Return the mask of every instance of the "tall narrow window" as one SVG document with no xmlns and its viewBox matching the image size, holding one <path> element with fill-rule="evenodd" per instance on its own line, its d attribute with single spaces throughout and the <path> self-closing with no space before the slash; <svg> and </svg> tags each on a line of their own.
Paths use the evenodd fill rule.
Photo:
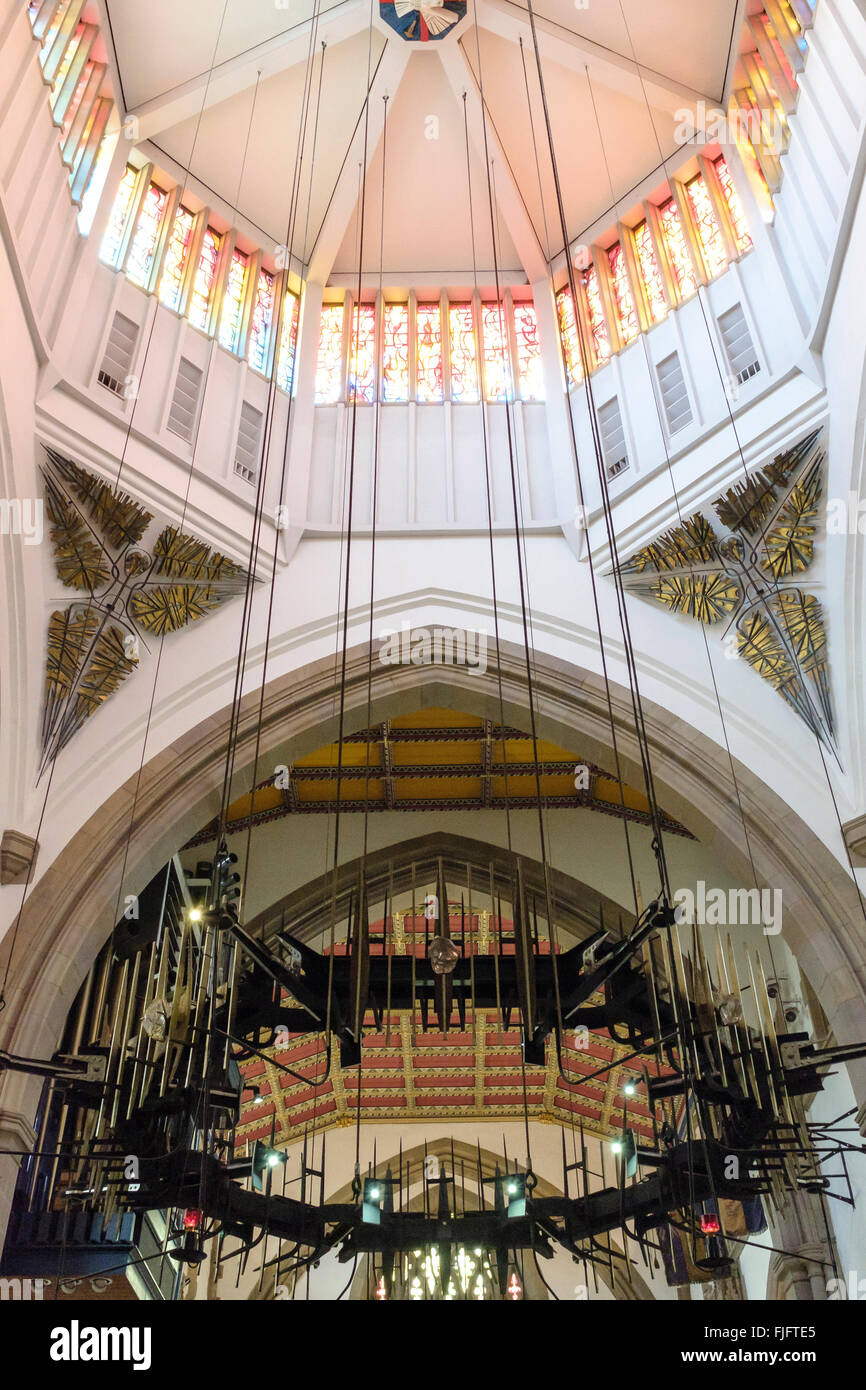
<svg viewBox="0 0 866 1390">
<path fill-rule="evenodd" d="M 680 302 L 686 299 L 697 292 L 697 281 L 687 247 L 679 213 L 675 200 L 671 198 L 659 208 L 659 215 L 661 230 L 673 273 Z"/>
<path fill-rule="evenodd" d="M 189 319 L 194 326 L 206 332 L 209 328 L 211 302 L 215 281 L 221 241 L 220 235 L 208 227 L 205 231 L 191 297 Z"/>
<path fill-rule="evenodd" d="M 68 43 L 59 67 L 51 89 L 50 102 L 53 111 L 54 110 L 66 79 L 82 40 L 85 30 L 85 23 L 78 23 L 74 34 Z"/>
<path fill-rule="evenodd" d="M 278 387 L 291 396 L 293 390 L 299 311 L 299 297 L 287 289 L 283 303 L 276 377 Z M 337 306 L 340 310 L 340 335 L 342 332 L 342 308 Z M 340 357 L 342 346 L 340 342 Z"/>
<path fill-rule="evenodd" d="M 536 310 L 534 304 L 521 302 L 514 305 L 514 318 L 517 353 L 518 381 L 520 399 L 524 401 L 539 401 L 544 399 L 544 385 L 542 365 L 538 334 Z"/>
<path fill-rule="evenodd" d="M 704 262 L 708 275 L 713 278 L 721 273 L 727 268 L 728 262 L 723 235 L 713 207 L 711 196 L 702 175 L 698 175 L 686 184 L 686 194 L 691 208 Z"/>
<path fill-rule="evenodd" d="M 610 346 L 607 327 L 604 316 L 597 270 L 592 266 L 584 273 L 582 280 L 586 296 L 589 324 L 596 362 L 599 366 L 610 358 Z"/>
<path fill-rule="evenodd" d="M 649 315 L 653 325 L 666 317 L 667 309 L 663 280 L 654 249 L 649 223 L 645 220 L 633 230 L 634 247 Z"/>
<path fill-rule="evenodd" d="M 180 306 L 184 275 L 188 259 L 194 221 L 194 215 L 186 208 L 179 206 L 176 213 L 166 249 L 159 291 L 160 301 L 171 309 L 177 311 Z"/>
<path fill-rule="evenodd" d="M 319 404 L 333 403 L 339 400 L 342 390 L 343 334 L 344 306 L 340 304 L 322 305 L 319 348 L 314 399 Z"/>
<path fill-rule="evenodd" d="M 131 245 L 126 269 L 129 279 L 135 284 L 145 289 L 149 286 L 158 238 L 169 195 L 155 183 L 151 182 L 144 198 Z"/>
<path fill-rule="evenodd" d="M 128 164 L 116 194 L 105 233 L 100 248 L 100 258 L 110 266 L 116 266 L 121 245 L 127 225 L 134 196 L 139 171 Z"/>
<path fill-rule="evenodd" d="M 248 355 L 249 363 L 254 370 L 264 374 L 267 370 L 270 338 L 274 304 L 274 275 L 261 268 L 257 281 L 255 301 L 252 309 Z"/>
<path fill-rule="evenodd" d="M 437 302 L 417 305 L 416 318 L 417 348 L 416 353 L 416 370 L 417 398 L 419 402 L 439 402 L 444 399 L 441 324 L 441 308 Z"/>
<path fill-rule="evenodd" d="M 352 319 L 352 335 L 349 355 L 348 398 L 366 404 L 374 404 L 376 397 L 376 313 L 374 304 L 355 304 Z"/>
<path fill-rule="evenodd" d="M 39 55 L 40 64 L 44 66 L 70 5 L 71 0 L 61 0 L 49 24 L 44 33 L 42 46 Z"/>
<path fill-rule="evenodd" d="M 387 403 L 406 402 L 409 398 L 409 314 L 408 303 L 386 303 L 384 307 L 382 379 L 382 399 Z"/>
<path fill-rule="evenodd" d="M 232 254 L 227 279 L 220 320 L 219 341 L 221 346 L 232 352 L 237 352 L 239 347 L 245 300 L 248 267 L 248 256 L 236 248 Z"/>
<path fill-rule="evenodd" d="M 95 66 L 93 60 L 88 59 L 82 70 L 74 91 L 65 109 L 60 136 L 61 147 L 64 145 L 80 106 Z"/>
<path fill-rule="evenodd" d="M 505 402 L 511 398 L 510 371 L 504 306 L 499 302 L 487 302 L 482 304 L 482 333 L 485 393 L 486 399 L 491 402 Z"/>
<path fill-rule="evenodd" d="M 735 186 L 725 157 L 721 154 L 713 163 L 730 217 L 738 253 L 742 256 L 753 249 L 753 243 L 748 231 L 745 215 L 739 195 Z"/>
<path fill-rule="evenodd" d="M 473 305 L 467 302 L 458 302 L 449 304 L 449 345 L 451 388 L 451 400 L 463 403 L 473 403 L 479 400 L 478 370 L 475 337 L 473 329 Z"/>
<path fill-rule="evenodd" d="M 639 332 L 639 323 L 629 281 L 625 254 L 621 244 L 618 243 L 607 251 L 622 343 L 626 346 L 637 337 Z"/>
<path fill-rule="evenodd" d="M 581 381 L 584 375 L 581 358 L 579 334 L 574 305 L 570 289 L 566 287 L 559 291 L 556 297 L 556 302 L 560 335 L 569 386 Z"/>
</svg>

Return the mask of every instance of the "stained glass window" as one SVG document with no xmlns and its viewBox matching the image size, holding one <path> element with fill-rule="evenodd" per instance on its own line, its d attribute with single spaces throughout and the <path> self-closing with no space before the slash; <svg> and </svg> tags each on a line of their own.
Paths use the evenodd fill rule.
<svg viewBox="0 0 866 1390">
<path fill-rule="evenodd" d="M 88 59 L 83 68 L 74 92 L 65 110 L 59 141 L 62 146 L 65 142 L 79 108 L 94 67 L 94 60 Z"/>
<path fill-rule="evenodd" d="M 189 317 L 192 324 L 207 333 L 209 327 L 210 308 L 216 275 L 221 239 L 220 235 L 208 227 L 205 231 L 191 297 Z"/>
<path fill-rule="evenodd" d="M 777 60 L 792 89 L 797 89 L 797 79 L 789 62 L 772 22 L 765 12 L 757 16 L 758 22 L 764 29 L 767 40 L 774 52 Z"/>
<path fill-rule="evenodd" d="M 61 0 L 49 25 L 46 29 L 43 38 L 43 43 L 39 55 L 40 64 L 44 66 L 70 4 L 70 0 Z"/>
<path fill-rule="evenodd" d="M 195 215 L 181 205 L 177 209 L 166 249 L 159 291 L 161 302 L 171 309 L 177 311 L 180 305 L 184 274 L 188 258 Z"/>
<path fill-rule="evenodd" d="M 473 308 L 470 302 L 459 302 L 449 304 L 449 335 L 451 390 L 451 400 L 464 403 L 473 403 L 479 400 L 478 373 L 475 338 L 473 328 Z"/>
<path fill-rule="evenodd" d="M 652 240 L 652 234 L 648 223 L 645 219 L 633 232 L 635 252 L 650 318 L 653 324 L 660 322 L 666 316 L 667 310 L 663 281 Z"/>
<path fill-rule="evenodd" d="M 237 248 L 232 253 L 221 311 L 219 335 L 219 341 L 221 346 L 232 352 L 238 352 L 245 298 L 248 263 L 248 256 Z"/>
<path fill-rule="evenodd" d="M 129 279 L 135 284 L 145 288 L 149 285 L 157 242 L 168 199 L 168 193 L 151 181 L 142 204 L 131 245 L 126 270 Z"/>
<path fill-rule="evenodd" d="M 276 377 L 278 387 L 288 394 L 292 394 L 293 387 L 299 313 L 299 297 L 287 290 L 284 297 Z M 342 332 L 342 312 L 340 308 L 340 332 Z"/>
<path fill-rule="evenodd" d="M 257 371 L 263 373 L 267 371 L 269 346 L 274 304 L 274 275 L 261 268 L 258 276 L 255 298 L 251 318 L 248 358 L 250 365 Z"/>
<path fill-rule="evenodd" d="M 672 196 L 668 201 L 659 208 L 660 224 L 680 300 L 684 300 L 697 292 L 697 281 L 689 254 L 679 213 L 675 200 Z"/>
<path fill-rule="evenodd" d="M 386 303 L 384 307 L 382 380 L 382 397 L 385 402 L 406 402 L 409 398 L 409 314 L 408 305 L 404 303 Z"/>
<path fill-rule="evenodd" d="M 713 163 L 723 193 L 730 217 L 738 252 L 742 255 L 753 249 L 753 243 L 748 231 L 744 212 L 740 198 L 732 179 L 729 167 L 724 156 L 720 155 Z"/>
<path fill-rule="evenodd" d="M 481 305 L 484 376 L 486 400 L 493 402 L 504 402 L 511 398 L 507 335 L 504 306 L 499 302 L 486 302 Z"/>
<path fill-rule="evenodd" d="M 85 27 L 84 23 L 78 23 L 75 32 L 68 44 L 58 69 L 50 94 L 50 103 L 53 111 L 55 107 L 63 85 L 79 46 Z"/>
<path fill-rule="evenodd" d="M 586 296 L 588 317 L 593 347 L 597 364 L 601 364 L 610 358 L 610 347 L 607 327 L 604 316 L 599 283 L 595 266 L 591 266 L 581 277 Z"/>
<path fill-rule="evenodd" d="M 417 346 L 416 361 L 416 391 L 418 402 L 439 402 L 444 399 L 441 330 L 441 308 L 437 302 L 417 305 L 416 318 Z"/>
<path fill-rule="evenodd" d="M 332 403 L 339 400 L 342 392 L 343 332 L 344 306 L 340 304 L 322 305 L 321 316 L 321 327 L 314 399 L 319 404 Z"/>
<path fill-rule="evenodd" d="M 566 287 L 559 291 L 556 297 L 556 302 L 560 334 L 567 376 L 569 385 L 574 385 L 583 379 L 583 370 L 581 358 L 579 334 L 572 295 L 570 289 Z"/>
<path fill-rule="evenodd" d="M 131 165 L 127 165 L 113 204 L 108 224 L 100 248 L 100 258 L 111 266 L 116 265 L 121 244 L 131 209 L 138 175 L 138 171 Z"/>
<path fill-rule="evenodd" d="M 705 264 L 709 276 L 713 278 L 724 271 L 728 264 L 723 235 L 713 207 L 711 196 L 702 175 L 698 175 L 685 186 Z"/>
<path fill-rule="evenodd" d="M 354 307 L 349 357 L 348 394 L 350 400 L 368 404 L 374 403 L 376 398 L 376 313 L 374 304 L 359 304 Z"/>
<path fill-rule="evenodd" d="M 523 302 L 514 304 L 514 318 L 517 354 L 518 380 L 520 399 L 524 401 L 539 401 L 544 399 L 544 383 L 535 305 Z"/>
<path fill-rule="evenodd" d="M 629 282 L 625 253 L 621 244 L 618 243 L 609 250 L 608 254 L 614 298 L 616 305 L 622 342 L 626 346 L 636 338 L 640 330 L 637 313 Z"/>
</svg>

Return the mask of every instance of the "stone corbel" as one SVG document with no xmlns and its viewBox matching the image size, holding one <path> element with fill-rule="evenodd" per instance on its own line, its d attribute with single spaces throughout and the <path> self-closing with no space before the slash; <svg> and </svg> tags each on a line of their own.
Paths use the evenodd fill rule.
<svg viewBox="0 0 866 1390">
<path fill-rule="evenodd" d="M 0 842 L 0 886 L 5 886 L 26 883 L 29 871 L 38 854 L 39 846 L 35 839 L 16 830 L 8 829 L 3 832 Z"/>
</svg>

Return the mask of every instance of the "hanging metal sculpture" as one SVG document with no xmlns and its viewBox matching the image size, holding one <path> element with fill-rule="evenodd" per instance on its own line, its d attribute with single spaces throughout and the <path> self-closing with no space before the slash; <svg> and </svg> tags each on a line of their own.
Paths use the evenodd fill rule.
<svg viewBox="0 0 866 1390">
<path fill-rule="evenodd" d="M 818 737 L 830 746 L 834 727 L 823 611 L 818 597 L 790 581 L 812 565 L 825 461 L 823 431 L 818 430 L 711 504 L 727 534 L 721 537 L 704 512 L 698 512 L 630 557 L 621 570 L 627 587 L 708 625 L 726 624 L 724 636 L 734 627 L 732 653 L 747 661 L 797 712 Z"/>
<path fill-rule="evenodd" d="M 243 589 L 248 579 L 244 570 L 202 541 L 172 526 L 164 526 L 149 547 L 142 543 L 154 517 L 120 489 L 99 479 L 76 463 L 50 450 L 42 469 L 56 573 L 65 587 L 79 592 L 80 599 L 51 614 L 48 631 L 42 739 L 44 768 L 139 665 L 141 633 L 160 638 L 204 617 Z"/>
<path fill-rule="evenodd" d="M 238 921 L 235 856 L 220 848 L 205 908 L 157 931 L 110 942 L 72 1011 L 67 1049 L 48 1062 L 0 1054 L 0 1066 L 42 1075 L 48 1083 L 37 1154 L 22 1170 L 22 1195 L 33 1214 L 64 1206 L 114 1222 L 120 1213 L 169 1210 L 177 1261 L 198 1264 L 212 1238 L 232 1236 L 242 1252 L 259 1244 L 262 1232 L 292 1243 L 274 1276 L 300 1271 L 332 1249 L 345 1261 L 367 1254 L 384 1297 L 399 1296 L 419 1251 L 428 1253 L 445 1290 L 461 1250 L 477 1250 L 500 1296 L 509 1298 L 516 1251 L 548 1259 L 557 1246 L 583 1261 L 610 1261 L 609 1233 L 623 1228 L 640 1247 L 660 1251 L 674 1273 L 716 1277 L 728 1270 L 740 1230 L 758 1229 L 757 1197 L 781 1207 L 791 1191 L 825 1192 L 829 1185 L 821 1166 L 830 1156 L 864 1151 L 833 1130 L 807 1122 L 803 1100 L 819 1090 L 832 1065 L 866 1055 L 866 1045 L 818 1048 L 804 1032 L 790 1033 L 772 998 L 758 953 L 746 953 L 745 976 L 730 939 L 716 933 L 711 954 L 699 929 L 682 927 L 663 899 L 651 904 L 627 934 L 614 940 L 606 929 L 557 956 L 527 908 L 518 865 L 512 886 L 512 953 L 474 957 L 441 916 L 431 916 L 426 958 L 371 955 L 368 908 L 363 882 L 354 895 L 346 952 L 324 957 L 284 930 L 272 945 L 251 937 Z M 463 1027 L 467 1010 L 489 1008 L 520 1021 L 526 1066 L 543 1065 L 547 1037 L 559 1052 L 565 1032 L 583 1027 L 606 1031 L 644 1060 L 640 1102 L 649 1110 L 652 1139 L 629 1124 L 625 1105 L 614 1181 L 592 1190 L 582 1129 L 580 1158 L 563 1162 L 562 1196 L 537 1196 L 533 1171 L 514 1167 L 480 1179 L 475 1207 L 455 1164 L 424 1176 L 424 1209 L 410 1208 L 410 1173 L 356 1169 L 351 1202 L 326 1202 L 324 1140 L 319 1168 L 311 1166 L 305 1141 L 300 1195 L 290 1198 L 272 1189 L 272 1170 L 286 1158 L 270 1142 L 236 1143 L 244 1058 L 259 1056 L 274 1032 L 334 1036 L 333 1066 L 360 1067 L 362 1034 L 390 1013 L 420 1008 L 423 1028 Z M 440 864 L 429 900 L 448 903 L 448 887 Z M 441 973 L 442 941 L 452 970 Z"/>
</svg>

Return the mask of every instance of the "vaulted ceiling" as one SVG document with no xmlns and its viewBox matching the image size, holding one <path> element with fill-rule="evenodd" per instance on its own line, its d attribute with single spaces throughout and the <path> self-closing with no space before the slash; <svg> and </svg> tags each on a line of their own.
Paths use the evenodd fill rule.
<svg viewBox="0 0 866 1390">
<path fill-rule="evenodd" d="M 495 186 L 495 220 L 499 269 L 533 278 L 543 273 L 545 252 L 561 248 L 554 188 L 545 147 L 544 118 L 526 3 L 509 0 L 473 0 L 466 15 L 436 42 L 407 42 L 383 20 L 377 0 L 341 0 L 316 14 L 313 0 L 225 0 L 224 6 L 200 0 L 105 1 L 122 105 L 138 118 L 140 138 L 241 215 L 276 246 L 286 241 L 307 80 L 310 104 L 292 248 L 316 278 L 357 273 L 360 240 L 357 213 L 362 170 L 366 161 L 365 268 L 379 271 L 384 97 L 388 96 L 383 270 L 392 285 L 402 275 L 429 273 L 432 282 L 470 273 L 473 253 L 468 181 L 472 181 L 476 257 L 483 272 L 493 265 L 481 109 L 487 107 L 486 135 Z M 617 0 L 584 6 L 571 0 L 537 0 L 535 12 L 541 60 L 571 239 L 608 216 L 611 222 L 664 176 L 663 160 L 675 152 L 676 111 L 704 99 L 711 106 L 723 102 L 735 64 L 744 0 Z M 363 110 L 369 72 L 372 97 L 367 121 Z"/>
</svg>

